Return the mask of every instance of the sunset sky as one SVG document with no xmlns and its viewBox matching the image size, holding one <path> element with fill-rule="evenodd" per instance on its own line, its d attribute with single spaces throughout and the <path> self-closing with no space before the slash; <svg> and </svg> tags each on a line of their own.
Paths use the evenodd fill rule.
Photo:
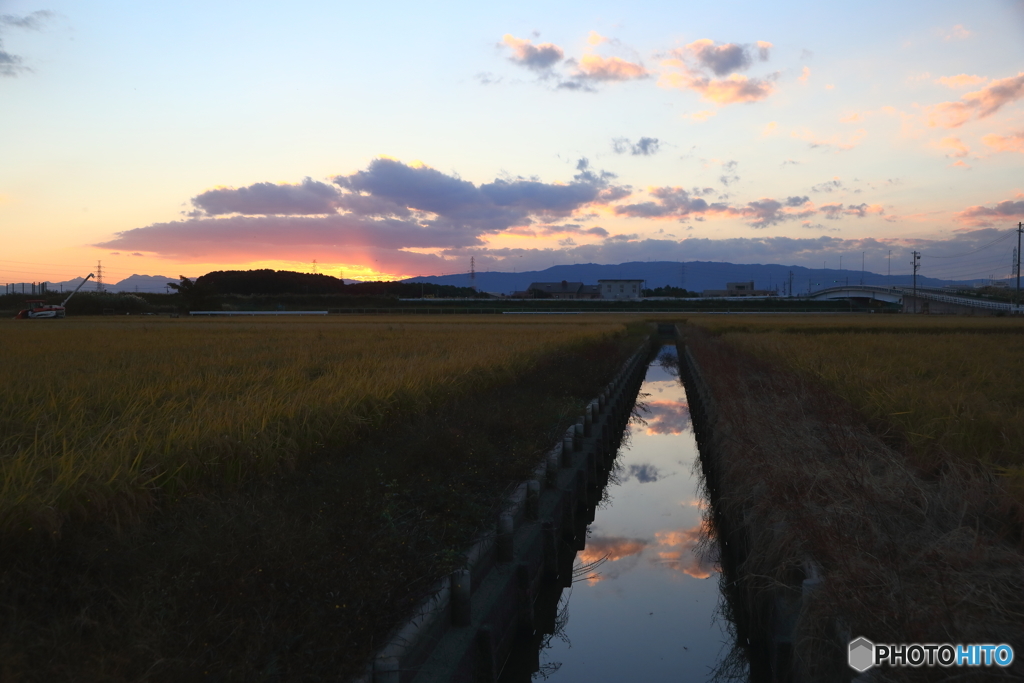
<svg viewBox="0 0 1024 683">
<path fill-rule="evenodd" d="M 466 272 L 472 255 L 478 270 L 529 270 L 576 262 L 613 263 L 635 260 L 712 260 L 838 267 L 840 256 L 877 272 L 908 272 L 911 248 L 925 252 L 922 274 L 955 279 L 1009 275 L 1013 239 L 1003 239 L 1024 215 L 1024 1 L 959 2 L 761 3 L 402 3 L 128 2 L 0 0 L 0 282 L 70 279 L 102 264 L 109 283 L 134 274 L 197 275 L 216 269 L 267 267 L 319 271 L 356 279 Z"/>
</svg>

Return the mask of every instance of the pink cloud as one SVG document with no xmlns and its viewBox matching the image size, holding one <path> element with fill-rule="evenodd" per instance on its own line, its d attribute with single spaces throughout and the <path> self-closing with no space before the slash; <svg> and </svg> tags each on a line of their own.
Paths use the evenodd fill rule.
<svg viewBox="0 0 1024 683">
<path fill-rule="evenodd" d="M 682 433 L 690 428 L 690 418 L 689 407 L 685 402 L 669 401 L 650 401 L 646 403 L 649 413 L 645 419 L 647 423 L 646 433 L 650 435 L 663 434 L 678 434 Z"/>
<path fill-rule="evenodd" d="M 588 79 L 600 81 L 622 81 L 646 78 L 650 75 L 648 70 L 640 64 L 627 61 L 617 57 L 606 58 L 593 54 L 586 54 L 581 57 L 577 66 L 578 76 Z"/>
<path fill-rule="evenodd" d="M 981 138 L 982 142 L 987 146 L 998 152 L 1013 152 L 1024 153 L 1024 132 L 1019 132 L 1005 136 L 994 134 L 987 135 Z"/>
<path fill-rule="evenodd" d="M 962 142 L 958 137 L 950 136 L 941 139 L 936 145 L 939 149 L 947 150 L 947 156 L 955 158 L 962 158 L 966 156 L 970 153 L 969 147 Z"/>
<path fill-rule="evenodd" d="M 932 127 L 955 128 L 961 126 L 973 118 L 981 119 L 990 116 L 1006 105 L 1024 97 L 1024 71 L 1015 76 L 991 82 L 983 89 L 963 95 L 959 101 L 939 103 L 928 108 L 926 112 L 928 125 Z"/>
<path fill-rule="evenodd" d="M 658 84 L 663 87 L 694 91 L 700 94 L 703 100 L 722 105 L 757 102 L 766 99 L 775 91 L 775 83 L 769 79 L 750 78 L 735 73 L 724 79 L 713 79 L 690 70 L 680 60 L 668 60 L 662 64 L 684 69 L 676 72 L 664 72 Z"/>
<path fill-rule="evenodd" d="M 1003 223 L 1017 222 L 1024 219 L 1024 200 L 1004 200 L 992 206 L 986 206 L 978 205 L 969 207 L 957 213 L 954 217 L 960 222 L 971 226 L 984 227 L 993 226 Z"/>
<path fill-rule="evenodd" d="M 714 571 L 718 571 L 715 559 L 702 555 L 700 547 L 701 543 L 708 533 L 707 527 L 702 523 L 687 529 L 669 530 L 656 532 L 655 536 L 658 548 L 657 557 L 660 564 L 695 578 L 702 579 L 710 577 Z"/>
<path fill-rule="evenodd" d="M 935 83 L 951 88 L 958 88 L 976 85 L 983 83 L 988 80 L 987 77 L 978 76 L 976 75 L 960 74 L 958 75 L 941 77 L 935 80 Z"/>
</svg>

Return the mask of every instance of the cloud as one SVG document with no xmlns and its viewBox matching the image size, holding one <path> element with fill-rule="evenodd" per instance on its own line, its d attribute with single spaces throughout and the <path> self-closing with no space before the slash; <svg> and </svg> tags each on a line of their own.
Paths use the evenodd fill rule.
<svg viewBox="0 0 1024 683">
<path fill-rule="evenodd" d="M 1024 153 L 1024 131 L 1004 136 L 992 134 L 981 137 L 981 141 L 987 146 L 998 152 L 1013 152 Z"/>
<path fill-rule="evenodd" d="M 811 71 L 809 67 L 804 66 L 802 70 L 801 76 L 797 80 L 802 84 L 806 85 L 811 75 Z"/>
<path fill-rule="evenodd" d="M 711 118 L 717 114 L 717 112 L 713 110 L 702 110 L 690 115 L 689 118 L 696 121 L 701 122 L 706 121 Z"/>
<path fill-rule="evenodd" d="M 1004 200 L 992 206 L 971 206 L 957 213 L 955 217 L 959 222 L 974 226 L 985 227 L 1006 223 L 1024 220 L 1024 200 Z"/>
<path fill-rule="evenodd" d="M 663 64 L 684 69 L 676 72 L 664 72 L 659 81 L 659 86 L 684 90 L 691 90 L 700 94 L 703 100 L 722 105 L 757 102 L 766 99 L 775 91 L 774 77 L 761 79 L 748 77 L 738 74 L 733 74 L 724 79 L 713 79 L 686 69 L 684 64 L 675 60 L 668 60 Z"/>
<path fill-rule="evenodd" d="M 528 39 L 520 39 L 506 33 L 503 37 L 502 43 L 512 51 L 512 55 L 509 59 L 515 63 L 536 71 L 543 71 L 549 69 L 564 58 L 564 52 L 560 47 L 551 43 L 546 43 L 535 45 Z"/>
<path fill-rule="evenodd" d="M 334 213 L 339 204 L 340 194 L 336 187 L 307 177 L 299 184 L 258 183 L 238 189 L 219 188 L 201 193 L 192 199 L 192 203 L 201 213 L 212 216 L 228 214 L 259 215 L 310 215 Z"/>
<path fill-rule="evenodd" d="M 750 226 L 757 228 L 765 228 L 786 221 L 803 219 L 817 212 L 812 208 L 804 209 L 799 208 L 809 201 L 807 197 L 790 197 L 783 203 L 773 199 L 765 198 L 756 201 L 748 202 L 746 206 L 736 209 L 735 213 L 747 219 Z"/>
<path fill-rule="evenodd" d="M 613 210 L 618 215 L 639 218 L 664 218 L 681 220 L 691 217 L 715 216 L 745 219 L 752 228 L 764 228 L 786 221 L 801 219 L 814 214 L 816 209 L 806 206 L 809 202 L 808 197 L 788 197 L 784 203 L 771 198 L 763 198 L 738 207 L 720 202 L 710 204 L 700 197 L 691 197 L 687 189 L 676 187 L 651 188 L 648 193 L 655 201 L 615 206 Z"/>
<path fill-rule="evenodd" d="M 717 558 L 705 556 L 701 551 L 702 540 L 708 536 L 706 524 L 702 523 L 690 528 L 655 532 L 658 563 L 662 565 L 696 578 L 703 579 L 710 577 L 717 568 Z"/>
<path fill-rule="evenodd" d="M 967 93 L 958 101 L 940 103 L 927 108 L 926 113 L 927 122 L 930 127 L 957 128 L 974 118 L 982 119 L 992 115 L 1004 106 L 1024 97 L 1024 71 L 1015 76 L 993 81 L 980 90 Z"/>
<path fill-rule="evenodd" d="M 943 138 L 935 144 L 937 147 L 944 150 L 949 150 L 946 155 L 947 157 L 958 158 L 962 158 L 966 156 L 970 153 L 970 149 L 957 137 L 950 136 Z"/>
<path fill-rule="evenodd" d="M 762 131 L 762 137 L 766 137 L 777 134 L 778 130 L 778 126 L 777 122 L 772 121 L 767 124 Z"/>
<path fill-rule="evenodd" d="M 617 154 L 622 154 L 629 153 L 635 156 L 651 156 L 655 154 L 660 150 L 661 143 L 658 138 L 642 137 L 634 145 L 628 138 L 615 138 L 612 142 L 613 151 Z"/>
<path fill-rule="evenodd" d="M 838 191 L 843 189 L 843 182 L 837 177 L 829 181 L 827 181 L 815 185 L 810 188 L 812 192 L 821 193 L 830 193 L 834 191 Z"/>
<path fill-rule="evenodd" d="M 197 208 L 189 220 L 156 224 L 117 233 L 114 239 L 95 245 L 104 248 L 153 253 L 166 258 L 237 263 L 258 260 L 308 260 L 309 253 L 321 254 L 324 261 L 351 263 L 355 257 L 380 261 L 383 254 L 399 274 L 443 267 L 444 259 L 436 255 L 410 252 L 415 249 L 458 249 L 484 245 L 483 236 L 533 224 L 544 225 L 628 196 L 629 188 L 612 184 L 615 175 L 591 169 L 585 158 L 577 163 L 577 174 L 570 183 L 544 183 L 533 179 L 508 178 L 478 185 L 424 166 L 410 166 L 394 159 L 378 158 L 362 171 L 334 178 L 335 187 L 308 179 L 297 185 L 262 183 L 239 189 L 219 189 L 205 192 L 192 199 Z M 604 228 L 596 227 L 577 232 L 598 237 L 608 236 Z"/>
<path fill-rule="evenodd" d="M 721 183 L 727 187 L 732 184 L 741 180 L 736 172 L 736 170 L 738 163 L 735 159 L 727 162 L 722 162 L 723 174 L 719 179 Z"/>
<path fill-rule="evenodd" d="M 595 46 L 599 45 L 610 41 L 607 37 L 603 36 L 595 31 L 590 31 L 587 41 L 588 45 Z"/>
<path fill-rule="evenodd" d="M 659 469 L 651 464 L 631 464 L 624 474 L 620 475 L 619 480 L 622 482 L 627 482 L 635 477 L 640 484 L 657 482 L 661 475 Z"/>
<path fill-rule="evenodd" d="M 688 405 L 684 402 L 670 401 L 650 401 L 646 403 L 649 415 L 645 417 L 647 424 L 646 433 L 650 435 L 661 434 L 670 434 L 674 435 L 682 433 L 690 428 L 690 414 Z"/>
<path fill-rule="evenodd" d="M 744 45 L 732 43 L 717 45 L 711 39 L 701 39 L 687 45 L 685 49 L 690 52 L 700 65 L 708 69 L 717 76 L 725 76 L 731 73 L 748 69 L 752 65 L 755 58 L 767 62 L 772 44 L 760 41 L 755 45 Z"/>
<path fill-rule="evenodd" d="M 619 537 L 598 536 L 587 539 L 585 549 L 580 552 L 578 556 L 583 563 L 590 563 L 605 558 L 612 563 L 632 556 L 640 555 L 650 543 L 646 540 L 633 538 Z"/>
<path fill-rule="evenodd" d="M 837 220 L 845 216 L 854 216 L 859 218 L 863 218 L 869 214 L 876 214 L 880 215 L 884 214 L 884 208 L 880 205 L 868 205 L 866 202 L 858 205 L 845 205 L 841 203 L 823 205 L 819 208 L 826 219 Z"/>
<path fill-rule="evenodd" d="M 623 81 L 647 78 L 651 73 L 641 64 L 632 62 L 616 57 L 610 57 L 606 58 L 595 54 L 585 54 L 578 60 L 576 73 L 572 77 L 578 81 Z"/>
<path fill-rule="evenodd" d="M 976 75 L 961 74 L 957 75 L 940 77 L 933 82 L 951 88 L 960 88 L 979 84 L 988 80 L 987 77 L 978 76 Z"/>
<path fill-rule="evenodd" d="M 651 188 L 648 192 L 656 201 L 616 206 L 613 213 L 622 216 L 648 218 L 682 218 L 694 213 L 700 214 L 712 210 L 715 205 L 709 205 L 703 198 L 691 198 L 685 188 L 673 187 Z M 719 207 L 725 209 L 724 204 Z"/>
<path fill-rule="evenodd" d="M 2 34 L 7 27 L 11 27 L 26 30 L 41 30 L 49 20 L 56 16 L 54 12 L 47 10 L 39 10 L 23 16 L 5 14 L 0 16 L 0 76 L 9 77 L 15 77 L 23 73 L 32 72 L 31 68 L 25 65 L 22 57 L 11 53 L 4 50 Z"/>
<path fill-rule="evenodd" d="M 670 57 L 661 63 L 666 70 L 662 72 L 658 83 L 661 87 L 695 91 L 701 95 L 702 99 L 722 105 L 756 102 L 765 99 L 774 92 L 778 73 L 762 78 L 752 78 L 736 73 L 748 69 L 756 59 L 763 62 L 768 60 L 772 44 L 761 41 L 752 45 L 746 45 L 729 43 L 717 45 L 710 39 L 701 39 L 670 52 Z"/>
</svg>

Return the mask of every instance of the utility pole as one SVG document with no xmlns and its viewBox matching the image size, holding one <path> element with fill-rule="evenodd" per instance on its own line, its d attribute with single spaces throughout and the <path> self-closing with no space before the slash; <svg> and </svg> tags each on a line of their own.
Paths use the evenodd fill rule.
<svg viewBox="0 0 1024 683">
<path fill-rule="evenodd" d="M 887 275 L 891 278 L 891 254 L 892 250 L 890 249 L 888 252 L 888 271 Z"/>
<path fill-rule="evenodd" d="M 912 251 L 913 257 L 912 263 L 913 271 L 913 283 L 914 311 L 915 315 L 917 311 L 916 290 L 917 288 L 916 283 L 917 273 L 920 267 L 921 254 L 917 251 Z"/>
<path fill-rule="evenodd" d="M 862 274 L 860 283 L 863 287 L 864 284 L 865 266 L 865 256 L 866 252 L 862 251 Z"/>
<path fill-rule="evenodd" d="M 794 275 L 792 269 L 789 272 L 789 277 L 788 296 L 791 298 L 793 295 L 793 279 Z"/>
<path fill-rule="evenodd" d="M 470 286 L 475 292 L 476 288 L 475 260 L 475 257 L 471 257 L 470 285 Z"/>
<path fill-rule="evenodd" d="M 1015 273 L 1016 271 L 1016 303 L 1019 310 L 1021 305 L 1020 286 L 1021 256 L 1021 236 L 1024 231 L 1024 223 L 1019 222 L 1017 231 L 1018 233 L 1018 242 L 1016 262 Z"/>
</svg>

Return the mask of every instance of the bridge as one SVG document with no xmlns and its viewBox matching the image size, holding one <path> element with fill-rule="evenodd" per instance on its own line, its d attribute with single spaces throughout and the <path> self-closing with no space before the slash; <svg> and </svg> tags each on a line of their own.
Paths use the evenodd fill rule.
<svg viewBox="0 0 1024 683">
<path fill-rule="evenodd" d="M 998 302 L 972 297 L 950 295 L 933 290 L 919 287 L 915 291 L 913 287 L 902 286 L 842 285 L 816 291 L 802 297 L 811 300 L 856 300 L 860 302 L 875 301 L 901 304 L 905 306 L 910 305 L 916 298 L 919 303 L 918 310 L 930 310 L 934 312 L 969 312 L 964 309 L 976 309 L 980 312 L 996 313 L 998 312 L 1024 314 L 1024 308 L 1015 304 Z"/>
</svg>

